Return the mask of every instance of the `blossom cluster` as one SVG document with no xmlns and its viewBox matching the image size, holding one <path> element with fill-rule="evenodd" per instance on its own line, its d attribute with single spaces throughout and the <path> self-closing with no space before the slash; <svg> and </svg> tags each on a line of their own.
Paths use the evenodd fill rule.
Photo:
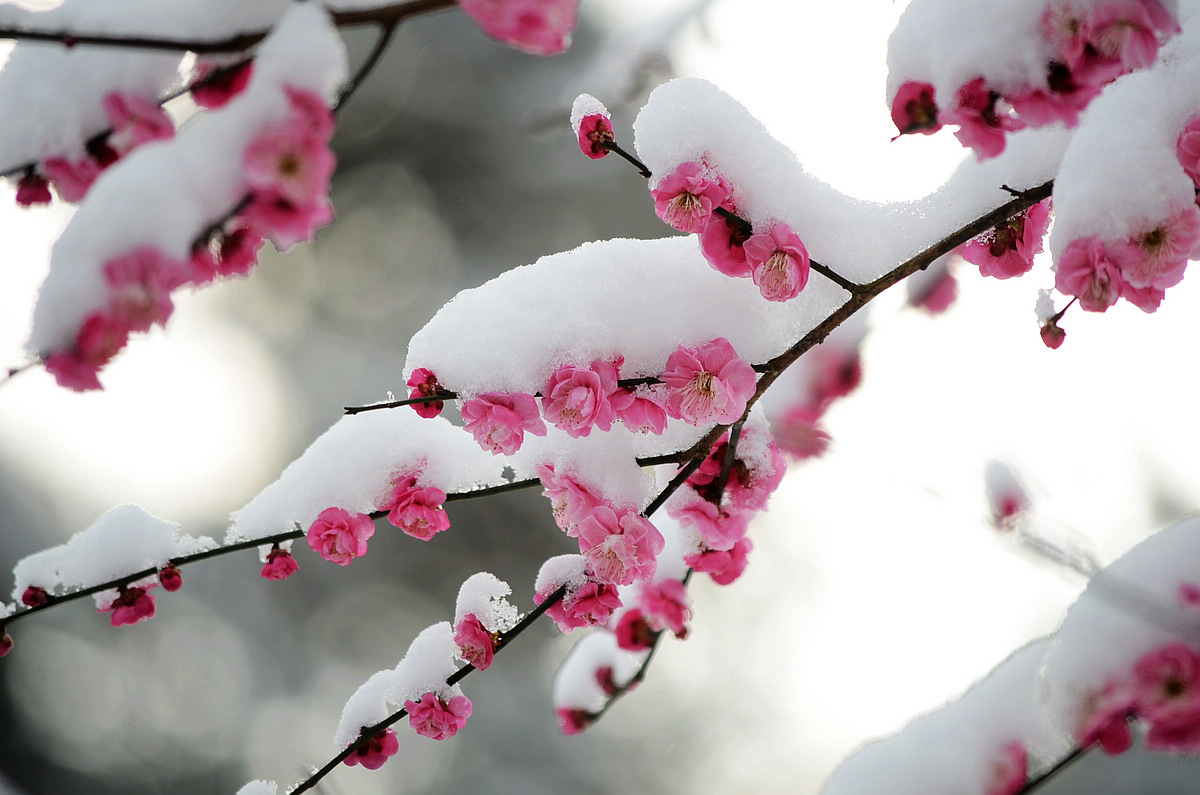
<svg viewBox="0 0 1200 795">
<path fill-rule="evenodd" d="M 1090 5 L 1071 0 L 1051 0 L 1041 11 L 1039 50 L 1045 57 L 1042 73 L 1029 75 L 1026 82 L 1012 80 L 1000 86 L 979 75 L 964 82 L 948 97 L 937 97 L 933 83 L 912 79 L 900 85 L 891 99 L 891 116 L 900 134 L 932 134 L 947 124 L 959 126 L 954 135 L 982 159 L 996 156 L 1004 150 L 1008 132 L 1060 122 L 1069 127 L 1077 125 L 1080 112 L 1111 82 L 1121 75 L 1154 64 L 1162 41 L 1180 31 L 1178 23 L 1159 0 L 1111 0 Z"/>
<path fill-rule="evenodd" d="M 164 325 L 173 312 L 172 291 L 187 285 L 202 285 L 219 276 L 243 275 L 251 270 L 266 237 L 282 249 L 311 237 L 315 228 L 333 219 L 326 195 L 335 160 L 327 145 L 335 123 L 331 112 L 316 92 L 286 87 L 291 112 L 287 118 L 263 128 L 244 150 L 242 165 L 245 198 L 231 217 L 219 223 L 198 242 L 188 260 L 175 259 L 154 245 L 139 246 L 108 260 L 103 267 L 103 278 L 107 292 L 107 304 L 84 318 L 70 348 L 47 354 L 44 367 L 63 386 L 78 391 L 101 389 L 98 373 L 126 344 L 131 333 L 148 331 L 153 325 Z M 117 130 L 131 130 L 119 140 L 152 140 L 143 129 L 150 123 L 133 121 Z"/>
</svg>

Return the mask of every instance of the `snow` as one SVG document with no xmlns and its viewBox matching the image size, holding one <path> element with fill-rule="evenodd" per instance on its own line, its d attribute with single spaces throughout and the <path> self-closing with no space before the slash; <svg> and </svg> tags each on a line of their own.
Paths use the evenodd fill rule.
<svg viewBox="0 0 1200 795">
<path fill-rule="evenodd" d="M 570 121 L 573 132 L 578 136 L 583 119 L 592 115 L 601 115 L 608 118 L 610 114 L 604 104 L 591 95 L 585 94 L 580 94 L 573 103 L 570 117 Z"/>
<path fill-rule="evenodd" d="M 1053 193 L 1055 221 L 1050 237 L 1050 248 L 1056 260 L 1071 241 L 1088 235 L 1115 242 L 1145 230 L 1195 201 L 1194 185 L 1176 158 L 1176 142 L 1185 125 L 1200 107 L 1200 25 L 1192 12 L 1192 24 L 1163 47 L 1158 62 L 1151 69 L 1129 74 L 1112 83 L 1085 111 L 1079 128 L 1064 155 Z"/>
<path fill-rule="evenodd" d="M 585 636 L 576 643 L 558 670 L 553 685 L 553 701 L 555 708 L 582 709 L 593 712 L 601 708 L 608 699 L 597 680 L 596 671 L 607 666 L 613 668 L 613 680 L 619 686 L 626 684 L 636 673 L 648 652 L 631 653 L 617 647 L 615 635 L 605 630 L 595 630 Z"/>
<path fill-rule="evenodd" d="M 106 292 L 101 270 L 108 260 L 142 246 L 152 246 L 177 259 L 186 259 L 197 235 L 235 206 L 242 197 L 241 166 L 243 149 L 264 125 L 285 119 L 290 111 L 284 85 L 313 90 L 330 100 L 346 76 L 345 50 L 326 12 L 314 3 L 295 3 L 260 47 L 252 79 L 243 93 L 220 110 L 197 115 L 174 139 L 145 144 L 101 174 L 52 250 L 50 272 L 40 291 L 28 346 L 29 352 L 39 354 L 65 349 L 72 344 L 83 318 L 104 306 Z"/>
<path fill-rule="evenodd" d="M 393 481 L 398 474 L 418 472 L 418 487 L 437 487 L 448 493 L 468 490 L 477 486 L 503 484 L 503 460 L 481 450 L 469 434 L 440 417 L 424 420 L 408 406 L 346 415 L 320 437 L 269 486 L 231 517 L 233 524 L 230 538 L 259 538 L 287 531 L 297 524 L 306 529 L 325 508 L 338 507 L 351 512 L 369 513 L 379 508 L 390 495 Z"/>
<path fill-rule="evenodd" d="M 860 284 L 877 278 L 951 232 L 1012 198 L 998 188 L 1004 184 L 1020 191 L 1052 179 L 1068 135 L 1060 128 L 1047 128 L 1011 136 L 1005 154 L 982 163 L 966 160 L 945 185 L 921 200 L 883 205 L 849 197 L 807 173 L 791 151 L 772 137 L 744 106 L 706 81 L 682 77 L 656 88 L 635 124 L 637 154 L 656 176 L 667 175 L 683 162 L 705 160 L 730 183 L 739 212 L 759 229 L 771 221 L 785 221 L 797 231 L 813 259 Z M 801 297 L 782 306 L 784 311 L 811 312 L 805 297 L 827 283 L 815 273 Z M 727 291 L 739 285 L 727 282 Z"/>
<path fill-rule="evenodd" d="M 576 588 L 584 584 L 588 580 L 586 559 L 582 555 L 572 554 L 550 557 L 541 566 L 535 580 L 535 594 L 549 595 L 565 584 Z"/>
<path fill-rule="evenodd" d="M 362 685 L 356 691 L 345 704 L 334 743 L 340 748 L 346 747 L 360 736 L 361 729 L 375 725 L 386 719 L 393 711 L 387 700 L 390 684 L 395 675 L 394 669 L 385 669 L 374 674 Z"/>
<path fill-rule="evenodd" d="M 1004 747 L 1013 742 L 1022 742 L 1031 757 L 1050 760 L 1067 751 L 1067 745 L 1044 725 L 1038 705 L 1037 673 L 1050 642 L 1042 639 L 1020 649 L 955 702 L 918 718 L 892 737 L 869 743 L 846 759 L 827 781 L 821 795 L 860 795 L 867 792 L 887 792 L 891 795 L 923 795 L 936 792 L 982 793 L 987 791 L 993 764 L 1001 758 Z"/>
<path fill-rule="evenodd" d="M 68 542 L 31 555 L 18 562 L 15 567 L 13 597 L 19 601 L 27 586 L 38 586 L 52 593 L 56 588 L 83 589 L 151 568 L 161 568 L 173 559 L 215 548 L 216 542 L 206 536 L 196 538 L 181 532 L 178 524 L 153 516 L 137 505 L 127 504 L 111 509 L 85 530 L 72 537 Z"/>
<path fill-rule="evenodd" d="M 468 578 L 461 587 L 456 602 L 454 625 L 456 626 L 469 614 L 474 614 L 489 633 L 506 632 L 516 625 L 519 615 L 516 607 L 510 604 L 506 598 L 512 593 L 511 587 L 488 572 L 479 572 Z"/>
<path fill-rule="evenodd" d="M 637 465 L 635 460 L 640 454 L 635 443 L 641 434 L 631 434 L 616 426 L 609 433 L 593 429 L 589 436 L 572 439 L 563 431 L 549 425 L 546 437 L 527 437 L 522 447 L 509 461 L 518 477 L 535 477 L 538 464 L 551 464 L 557 474 L 572 476 L 594 493 L 618 507 L 631 507 L 638 511 L 649 503 L 655 494 L 653 478 Z M 668 450 L 684 449 L 685 445 Z"/>
<path fill-rule="evenodd" d="M 1052 725 L 1074 736 L 1086 718 L 1087 697 L 1101 691 L 1110 679 L 1128 677 L 1139 657 L 1175 639 L 1194 645 L 1200 633 L 1200 609 L 1181 600 L 1180 587 L 1185 584 L 1200 585 L 1200 518 L 1190 518 L 1147 539 L 1096 575 L 1065 617 L 1045 662 L 1044 683 L 1048 697 L 1047 708 Z"/>
<path fill-rule="evenodd" d="M 275 781 L 269 781 L 260 779 L 248 783 L 238 790 L 236 795 L 277 795 L 277 785 Z"/>
</svg>

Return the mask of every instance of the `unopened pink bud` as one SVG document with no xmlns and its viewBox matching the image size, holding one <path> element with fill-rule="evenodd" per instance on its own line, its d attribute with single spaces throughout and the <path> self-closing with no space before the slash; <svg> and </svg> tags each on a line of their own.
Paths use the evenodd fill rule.
<svg viewBox="0 0 1200 795">
<path fill-rule="evenodd" d="M 1051 349 L 1058 349 L 1062 344 L 1065 338 L 1065 331 L 1060 328 L 1052 319 L 1041 327 L 1040 334 L 1042 340 L 1047 347 Z"/>
<path fill-rule="evenodd" d="M 35 607 L 44 604 L 49 600 L 49 596 L 45 589 L 38 586 L 28 586 L 21 596 L 21 602 L 28 607 Z"/>
<path fill-rule="evenodd" d="M 159 580 L 165 591 L 172 592 L 178 591 L 183 586 L 183 579 L 180 570 L 173 564 L 169 564 L 159 572 Z"/>
</svg>

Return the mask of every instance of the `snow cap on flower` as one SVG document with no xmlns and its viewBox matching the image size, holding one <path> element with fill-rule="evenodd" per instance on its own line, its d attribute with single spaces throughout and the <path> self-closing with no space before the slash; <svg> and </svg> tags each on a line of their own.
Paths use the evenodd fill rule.
<svg viewBox="0 0 1200 795">
<path fill-rule="evenodd" d="M 597 99 L 587 94 L 580 94 L 573 103 L 570 119 L 572 128 L 582 152 L 593 160 L 605 157 L 610 151 L 606 144 L 614 144 L 615 138 L 610 116 L 606 107 Z"/>
<path fill-rule="evenodd" d="M 934 97 L 934 87 L 927 83 L 908 81 L 900 86 L 892 102 L 891 117 L 897 129 L 901 135 L 914 133 L 931 134 L 939 130 L 941 126 L 938 117 L 938 110 Z"/>
</svg>

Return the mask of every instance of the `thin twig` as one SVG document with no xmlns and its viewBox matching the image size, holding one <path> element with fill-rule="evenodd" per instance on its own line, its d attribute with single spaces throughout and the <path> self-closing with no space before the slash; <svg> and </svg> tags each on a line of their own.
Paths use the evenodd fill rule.
<svg viewBox="0 0 1200 795">
<path fill-rule="evenodd" d="M 359 87 L 365 78 L 374 68 L 387 47 L 394 33 L 398 23 L 394 22 L 390 24 L 381 25 L 380 33 L 367 57 L 359 68 L 343 88 L 336 102 L 333 110 L 336 114 Z"/>
<path fill-rule="evenodd" d="M 1037 776 L 1028 780 L 1024 786 L 1013 795 L 1025 795 L 1034 791 L 1082 757 L 1087 752 L 1088 748 L 1076 748 L 1057 762 L 1050 768 Z"/>
</svg>

